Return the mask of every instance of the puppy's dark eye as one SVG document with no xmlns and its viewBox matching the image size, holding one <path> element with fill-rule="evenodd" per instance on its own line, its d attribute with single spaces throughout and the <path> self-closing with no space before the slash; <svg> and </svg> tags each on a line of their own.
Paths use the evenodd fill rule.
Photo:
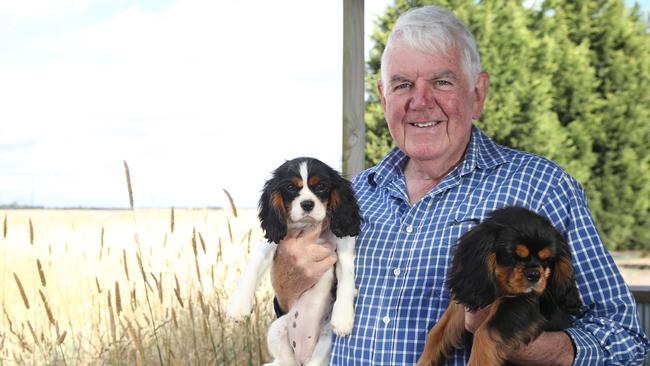
<svg viewBox="0 0 650 366">
<path fill-rule="evenodd" d="M 285 188 L 289 193 L 294 193 L 298 191 L 298 187 L 294 184 L 290 183 L 286 185 Z"/>
<path fill-rule="evenodd" d="M 314 188 L 315 193 L 322 193 L 326 191 L 328 187 L 327 186 L 327 185 L 323 183 L 318 183 Z"/>
</svg>

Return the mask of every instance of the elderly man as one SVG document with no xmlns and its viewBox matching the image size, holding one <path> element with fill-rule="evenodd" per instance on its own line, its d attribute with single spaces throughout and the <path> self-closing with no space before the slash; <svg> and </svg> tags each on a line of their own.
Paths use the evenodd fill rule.
<svg viewBox="0 0 650 366">
<path fill-rule="evenodd" d="M 545 332 L 509 358 L 513 362 L 528 365 L 572 365 L 639 364 L 650 346 L 640 327 L 633 299 L 610 255 L 602 244 L 580 185 L 560 167 L 542 157 L 497 145 L 471 122 L 481 116 L 489 85 L 489 75 L 481 69 L 475 40 L 465 25 L 448 11 L 432 5 L 411 10 L 400 17 L 390 35 L 382 59 L 382 74 L 378 89 L 388 126 L 396 147 L 377 165 L 361 173 L 353 181 L 363 216 L 361 233 L 357 241 L 356 282 L 358 289 L 353 333 L 348 337 L 335 337 L 331 361 L 335 365 L 414 365 L 422 351 L 427 332 L 441 316 L 451 298 L 444 285 L 453 247 L 460 236 L 495 209 L 514 205 L 528 208 L 548 218 L 561 232 L 571 246 L 578 286 L 584 307 L 571 328 L 556 332 Z M 293 233 L 280 243 L 272 274 L 278 310 L 287 309 L 300 294 L 315 283 L 321 274 L 335 262 L 329 247 L 315 244 L 313 235 L 298 235 Z M 464 365 L 471 350 L 465 347 L 450 355 L 447 365 Z M 466 315 L 466 331 L 473 332 L 486 314 L 485 310 Z"/>
</svg>

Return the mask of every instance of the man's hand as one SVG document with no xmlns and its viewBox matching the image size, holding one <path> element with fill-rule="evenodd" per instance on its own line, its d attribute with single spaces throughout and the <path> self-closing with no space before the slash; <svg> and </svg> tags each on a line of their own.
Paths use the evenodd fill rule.
<svg viewBox="0 0 650 366">
<path fill-rule="evenodd" d="M 465 308 L 465 329 L 470 333 L 474 334 L 479 327 L 484 321 L 489 314 L 491 305 L 490 305 L 475 311 L 470 311 Z"/>
<path fill-rule="evenodd" d="M 572 365 L 575 355 L 571 339 L 565 332 L 543 332 L 526 346 L 509 355 L 508 359 L 512 362 L 523 365 Z M 474 311 L 465 310 L 465 329 L 474 334 L 481 324 L 483 323 L 490 312 L 491 304 L 484 308 Z"/>
<path fill-rule="evenodd" d="M 321 232 L 322 226 L 319 224 L 307 231 L 298 230 L 290 232 L 279 244 L 276 251 L 276 256 L 271 271 L 271 280 L 280 308 L 286 312 L 291 308 L 298 297 L 304 292 L 316 284 L 320 278 L 336 261 L 336 254 L 334 250 L 334 245 L 330 243 L 318 244 L 316 242 Z"/>
</svg>

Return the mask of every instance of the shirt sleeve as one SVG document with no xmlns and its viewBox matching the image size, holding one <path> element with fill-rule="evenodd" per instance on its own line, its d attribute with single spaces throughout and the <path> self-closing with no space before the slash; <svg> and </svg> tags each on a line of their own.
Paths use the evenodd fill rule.
<svg viewBox="0 0 650 366">
<path fill-rule="evenodd" d="M 641 328 L 634 299 L 612 257 L 602 243 L 586 201 L 584 191 L 577 181 L 565 174 L 559 179 L 558 183 L 549 193 L 540 210 L 560 229 L 571 247 L 577 284 L 583 304 L 582 312 L 576 319 L 572 328 L 566 330 L 572 339 L 576 350 L 574 365 L 641 365 L 650 347 L 650 343 Z"/>
</svg>

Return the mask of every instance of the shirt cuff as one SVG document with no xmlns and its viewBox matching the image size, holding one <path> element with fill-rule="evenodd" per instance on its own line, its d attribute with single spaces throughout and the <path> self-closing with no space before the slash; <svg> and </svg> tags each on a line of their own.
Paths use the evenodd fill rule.
<svg viewBox="0 0 650 366">
<path fill-rule="evenodd" d="M 579 328 L 569 328 L 564 330 L 570 337 L 573 343 L 575 352 L 574 361 L 573 365 L 577 366 L 582 365 L 587 366 L 591 365 L 604 364 L 604 354 L 597 339 L 591 334 Z"/>
</svg>

